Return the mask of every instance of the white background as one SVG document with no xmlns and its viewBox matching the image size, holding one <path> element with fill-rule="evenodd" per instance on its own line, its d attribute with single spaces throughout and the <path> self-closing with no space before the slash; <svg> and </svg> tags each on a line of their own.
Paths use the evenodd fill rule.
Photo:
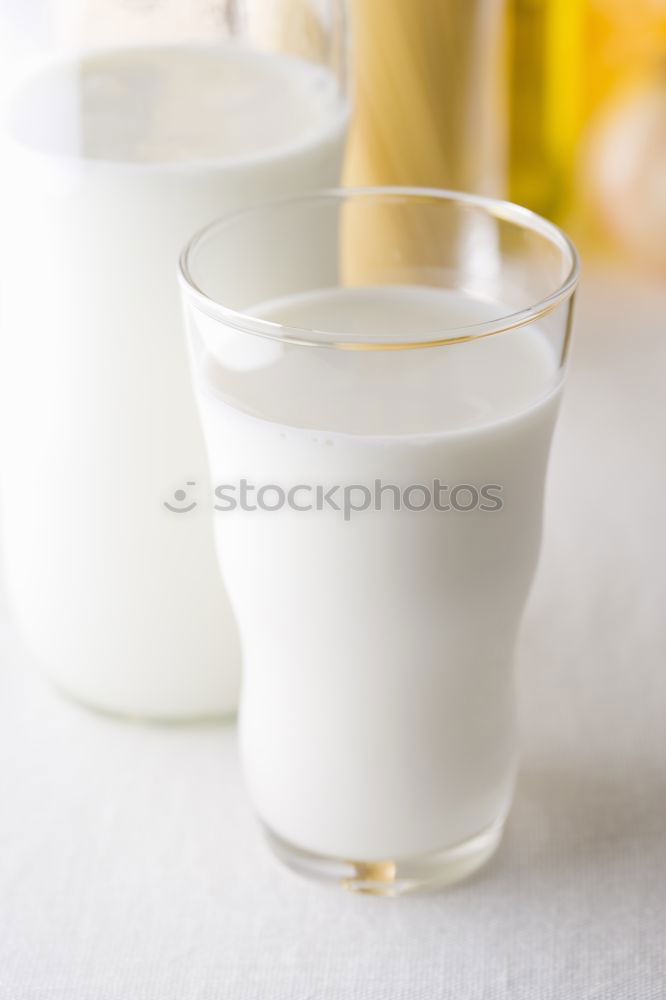
<svg viewBox="0 0 666 1000">
<path fill-rule="evenodd" d="M 587 276 L 578 317 L 574 361 L 550 469 L 545 547 L 518 652 L 518 682 L 524 747 L 523 770 L 505 841 L 490 865 L 473 880 L 445 893 L 391 900 L 354 896 L 301 881 L 272 862 L 255 828 L 238 774 L 233 727 L 147 728 L 100 718 L 62 700 L 35 674 L 6 626 L 0 642 L 0 992 L 2 1000 L 447 1000 L 656 1000 L 666 997 L 666 322 L 666 290 L 609 272 Z"/>
</svg>

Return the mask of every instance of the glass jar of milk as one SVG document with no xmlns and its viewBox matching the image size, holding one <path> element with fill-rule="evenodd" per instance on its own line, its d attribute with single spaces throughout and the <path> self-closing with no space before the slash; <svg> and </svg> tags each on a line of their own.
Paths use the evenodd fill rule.
<svg viewBox="0 0 666 1000">
<path fill-rule="evenodd" d="M 247 211 L 218 222 L 195 238 L 182 258 L 182 284 L 192 346 L 193 371 L 211 465 L 219 564 L 239 623 L 245 663 L 240 718 L 242 758 L 252 800 L 278 854 L 296 869 L 367 891 L 393 894 L 421 885 L 455 881 L 479 867 L 497 847 L 510 803 L 517 760 L 512 669 L 514 644 L 540 550 L 545 469 L 564 378 L 578 265 L 574 248 L 557 228 L 522 208 L 478 197 L 425 190 L 363 189 L 307 195 Z"/>
<path fill-rule="evenodd" d="M 346 34 L 342 0 L 246 0 L 219 6 L 163 0 L 150 4 L 62 0 L 44 5 L 41 22 L 31 5 L 0 4 L 7 50 L 2 61 L 2 343 L 0 355 L 1 502 L 5 577 L 15 619 L 35 660 L 60 688 L 88 705 L 123 715 L 179 720 L 224 715 L 236 707 L 240 652 L 235 624 L 216 569 L 209 509 L 207 464 L 190 384 L 175 274 L 178 254 L 185 240 L 209 218 L 268 197 L 334 183 L 338 180 L 348 115 L 345 90 Z"/>
</svg>

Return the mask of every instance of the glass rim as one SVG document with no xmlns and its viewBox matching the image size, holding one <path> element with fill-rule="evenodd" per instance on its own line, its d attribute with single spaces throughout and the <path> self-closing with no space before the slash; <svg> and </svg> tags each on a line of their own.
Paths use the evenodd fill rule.
<svg viewBox="0 0 666 1000">
<path fill-rule="evenodd" d="M 279 342 L 314 347 L 328 347 L 350 350 L 398 350 L 444 346 L 468 342 L 503 333 L 530 324 L 549 314 L 573 295 L 580 277 L 580 258 L 574 243 L 560 227 L 529 209 L 503 199 L 447 189 L 404 186 L 368 186 L 319 189 L 264 201 L 224 214 L 197 231 L 187 243 L 179 257 L 178 278 L 182 289 L 201 311 L 237 331 Z M 427 201 L 455 203 L 476 207 L 492 218 L 510 223 L 543 236 L 560 251 L 568 266 L 567 275 L 553 291 L 530 305 L 490 320 L 460 326 L 446 327 L 418 340 L 384 341 L 367 337 L 352 337 L 349 333 L 287 325 L 253 316 L 247 312 L 231 308 L 206 293 L 193 278 L 191 259 L 203 243 L 244 218 L 250 218 L 268 210 L 300 204 L 327 201 L 343 203 L 355 198 L 382 200 Z"/>
</svg>

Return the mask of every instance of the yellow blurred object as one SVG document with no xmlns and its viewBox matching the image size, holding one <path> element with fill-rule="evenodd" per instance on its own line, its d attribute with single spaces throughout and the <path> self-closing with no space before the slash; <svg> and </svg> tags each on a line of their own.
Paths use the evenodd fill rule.
<svg viewBox="0 0 666 1000">
<path fill-rule="evenodd" d="M 501 195 L 504 190 L 505 95 L 503 85 L 502 0 L 351 0 L 355 47 L 355 120 L 351 134 L 345 174 L 346 183 L 354 185 L 389 184 L 446 187 Z"/>
<path fill-rule="evenodd" d="M 345 175 L 347 184 L 400 184 L 457 188 L 507 196 L 547 217 L 572 227 L 579 237 L 598 228 L 592 213 L 594 186 L 607 185 L 618 172 L 601 160 L 600 150 L 622 162 L 620 124 L 629 138 L 626 102 L 632 95 L 657 91 L 658 67 L 666 61 L 666 0 L 491 0 L 351 0 L 356 48 L 356 113 L 349 144 Z M 656 157 L 654 173 L 644 161 L 635 173 L 648 177 L 657 219 L 661 216 L 659 187 L 661 144 L 644 131 L 642 157 Z M 630 227 L 612 223 L 603 228 L 623 241 Z M 638 100 L 633 112 L 645 123 L 647 107 Z M 659 129 L 656 97 L 652 104 L 654 129 Z M 600 141 L 601 122 L 607 130 L 605 144 Z M 625 194 L 635 193 L 632 179 Z M 640 212 L 650 212 L 645 198 Z"/>
<path fill-rule="evenodd" d="M 589 198 L 605 231 L 613 236 L 617 244 L 630 253 L 635 261 L 666 276 L 666 70 L 648 84 L 636 87 L 621 100 L 613 103 L 599 119 L 588 138 L 587 147 L 586 178 Z"/>
<path fill-rule="evenodd" d="M 510 155 L 509 192 L 512 199 L 572 228 L 579 239 L 600 249 L 611 241 L 648 266 L 664 269 L 666 220 L 666 72 L 666 2 L 660 0 L 528 0 L 509 0 Z"/>
<path fill-rule="evenodd" d="M 510 0 L 509 13 L 510 92 L 509 197 L 550 218 L 561 219 L 570 208 L 577 146 L 582 121 L 583 99 L 583 58 L 585 7 L 582 0 Z"/>
<path fill-rule="evenodd" d="M 506 105 L 503 24 L 504 0 L 352 0 L 355 53 L 355 111 L 344 172 L 347 185 L 398 185 L 460 189 L 498 195 L 505 194 Z M 432 238 L 430 217 L 426 213 L 373 210 L 371 217 L 352 203 L 345 210 L 342 238 L 343 279 L 350 284 L 390 280 L 392 254 L 400 256 L 402 281 L 409 261 L 422 258 L 417 249 L 428 243 L 434 275 L 438 263 L 438 248 Z"/>
<path fill-rule="evenodd" d="M 587 20 L 585 114 L 586 120 L 611 99 L 652 79 L 656 68 L 666 56 L 666 1 L 657 0 L 586 0 Z"/>
<path fill-rule="evenodd" d="M 611 246 L 628 254 L 640 265 L 666 273 L 666 4 L 662 0 L 587 0 L 586 82 L 584 110 L 585 121 L 580 143 L 578 176 L 579 206 L 587 238 L 599 249 Z"/>
</svg>

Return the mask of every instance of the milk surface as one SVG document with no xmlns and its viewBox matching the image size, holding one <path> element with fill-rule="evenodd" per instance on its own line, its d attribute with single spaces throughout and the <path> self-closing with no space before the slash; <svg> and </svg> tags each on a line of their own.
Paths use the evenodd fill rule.
<svg viewBox="0 0 666 1000">
<path fill-rule="evenodd" d="M 363 510 L 347 520 L 336 510 L 217 511 L 215 522 L 221 569 L 239 623 L 244 655 L 241 736 L 245 770 L 257 812 L 274 832 L 298 847 L 324 855 L 357 860 L 404 859 L 456 845 L 502 821 L 510 803 L 516 759 L 512 670 L 513 644 L 539 552 L 545 466 L 559 398 L 557 361 L 545 336 L 532 326 L 465 344 L 413 350 L 344 350 L 328 347 L 294 347 L 228 331 L 228 336 L 192 311 L 191 323 L 198 388 L 214 483 L 294 484 L 397 484 L 499 485 L 502 510 L 394 510 L 390 496 L 381 511 Z M 497 317 L 498 306 L 445 291 L 397 287 L 321 291 L 261 306 L 258 316 L 293 326 L 396 344 Z M 237 339 L 244 335 L 249 343 L 244 355 Z"/>
<path fill-rule="evenodd" d="M 347 116 L 330 73 L 291 58 L 219 46 L 91 52 L 38 70 L 12 97 L 3 124 L 3 166 L 8 176 L 3 199 L 4 263 L 0 408 L 2 427 L 2 509 L 7 582 L 17 620 L 37 660 L 60 686 L 84 701 L 112 711 L 165 718 L 217 715 L 236 707 L 239 664 L 238 635 L 216 567 L 210 515 L 207 465 L 188 373 L 175 273 L 179 252 L 192 233 L 213 218 L 255 200 L 337 183 Z M 172 513 L 163 506 L 181 488 L 198 506 L 187 513 Z"/>
</svg>

